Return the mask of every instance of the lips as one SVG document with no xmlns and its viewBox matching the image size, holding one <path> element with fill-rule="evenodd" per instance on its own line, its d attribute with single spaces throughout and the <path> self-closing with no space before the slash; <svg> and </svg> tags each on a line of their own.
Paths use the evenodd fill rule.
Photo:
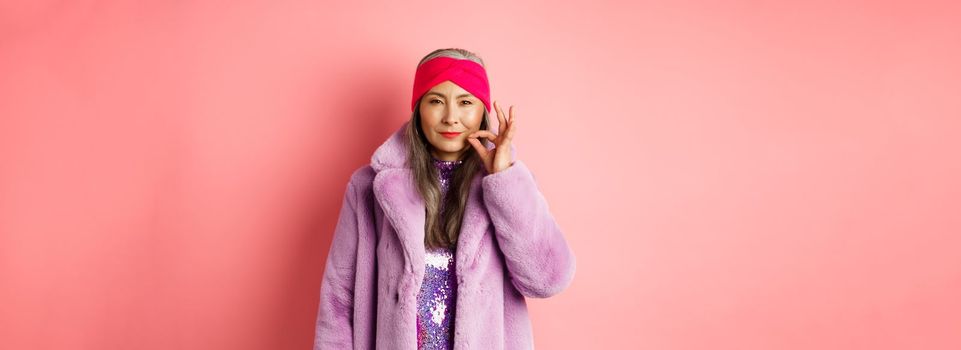
<svg viewBox="0 0 961 350">
<path fill-rule="evenodd" d="M 441 132 L 440 134 L 446 138 L 451 139 L 453 139 L 460 135 L 463 132 Z"/>
</svg>

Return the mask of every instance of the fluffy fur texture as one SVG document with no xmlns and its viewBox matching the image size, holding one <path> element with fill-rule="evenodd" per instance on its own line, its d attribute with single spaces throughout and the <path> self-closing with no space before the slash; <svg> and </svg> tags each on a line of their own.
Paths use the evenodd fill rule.
<svg viewBox="0 0 961 350">
<path fill-rule="evenodd" d="M 404 134 L 408 121 L 376 150 L 369 164 L 355 171 L 347 185 L 320 289 L 320 301 L 315 331 L 314 349 L 416 349 L 416 298 L 425 271 L 425 204 L 413 185 L 411 169 L 405 167 L 406 145 Z M 547 298 L 564 290 L 572 281 L 575 270 L 575 258 L 536 184 L 534 177 L 523 162 L 515 159 L 509 168 L 493 174 L 483 171 L 473 179 L 455 255 L 458 290 L 455 321 L 455 349 L 533 349 L 532 331 L 525 298 Z"/>
</svg>

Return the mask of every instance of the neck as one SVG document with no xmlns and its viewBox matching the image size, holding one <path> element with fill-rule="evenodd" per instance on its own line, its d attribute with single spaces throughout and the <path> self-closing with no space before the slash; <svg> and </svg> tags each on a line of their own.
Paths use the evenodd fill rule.
<svg viewBox="0 0 961 350">
<path fill-rule="evenodd" d="M 430 154 L 432 158 L 436 160 L 449 162 L 454 161 L 459 161 L 461 157 L 464 153 L 464 151 L 459 152 L 455 154 L 448 153 L 442 154 L 438 154 L 435 149 L 431 149 Z"/>
</svg>

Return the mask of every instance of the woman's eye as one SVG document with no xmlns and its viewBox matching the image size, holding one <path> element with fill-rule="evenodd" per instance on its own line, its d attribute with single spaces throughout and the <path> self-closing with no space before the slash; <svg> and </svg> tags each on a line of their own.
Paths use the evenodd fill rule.
<svg viewBox="0 0 961 350">
<path fill-rule="evenodd" d="M 464 100 L 466 101 L 461 101 L 469 105 L 469 104 L 473 104 L 472 103 L 471 101 Z"/>
<path fill-rule="evenodd" d="M 440 102 L 442 101 L 435 99 L 433 99 L 429 102 L 432 103 L 436 102 Z"/>
</svg>

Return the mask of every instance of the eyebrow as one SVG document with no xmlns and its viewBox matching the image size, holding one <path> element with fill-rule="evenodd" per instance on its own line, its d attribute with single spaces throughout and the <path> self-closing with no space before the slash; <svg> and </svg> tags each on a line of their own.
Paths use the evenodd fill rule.
<svg viewBox="0 0 961 350">
<path fill-rule="evenodd" d="M 431 91 L 426 94 L 428 95 L 432 95 L 430 94 L 436 95 L 441 97 L 445 97 L 445 96 L 437 92 Z M 471 94 L 467 93 L 456 96 L 455 98 L 469 97 L 472 96 Z"/>
</svg>

